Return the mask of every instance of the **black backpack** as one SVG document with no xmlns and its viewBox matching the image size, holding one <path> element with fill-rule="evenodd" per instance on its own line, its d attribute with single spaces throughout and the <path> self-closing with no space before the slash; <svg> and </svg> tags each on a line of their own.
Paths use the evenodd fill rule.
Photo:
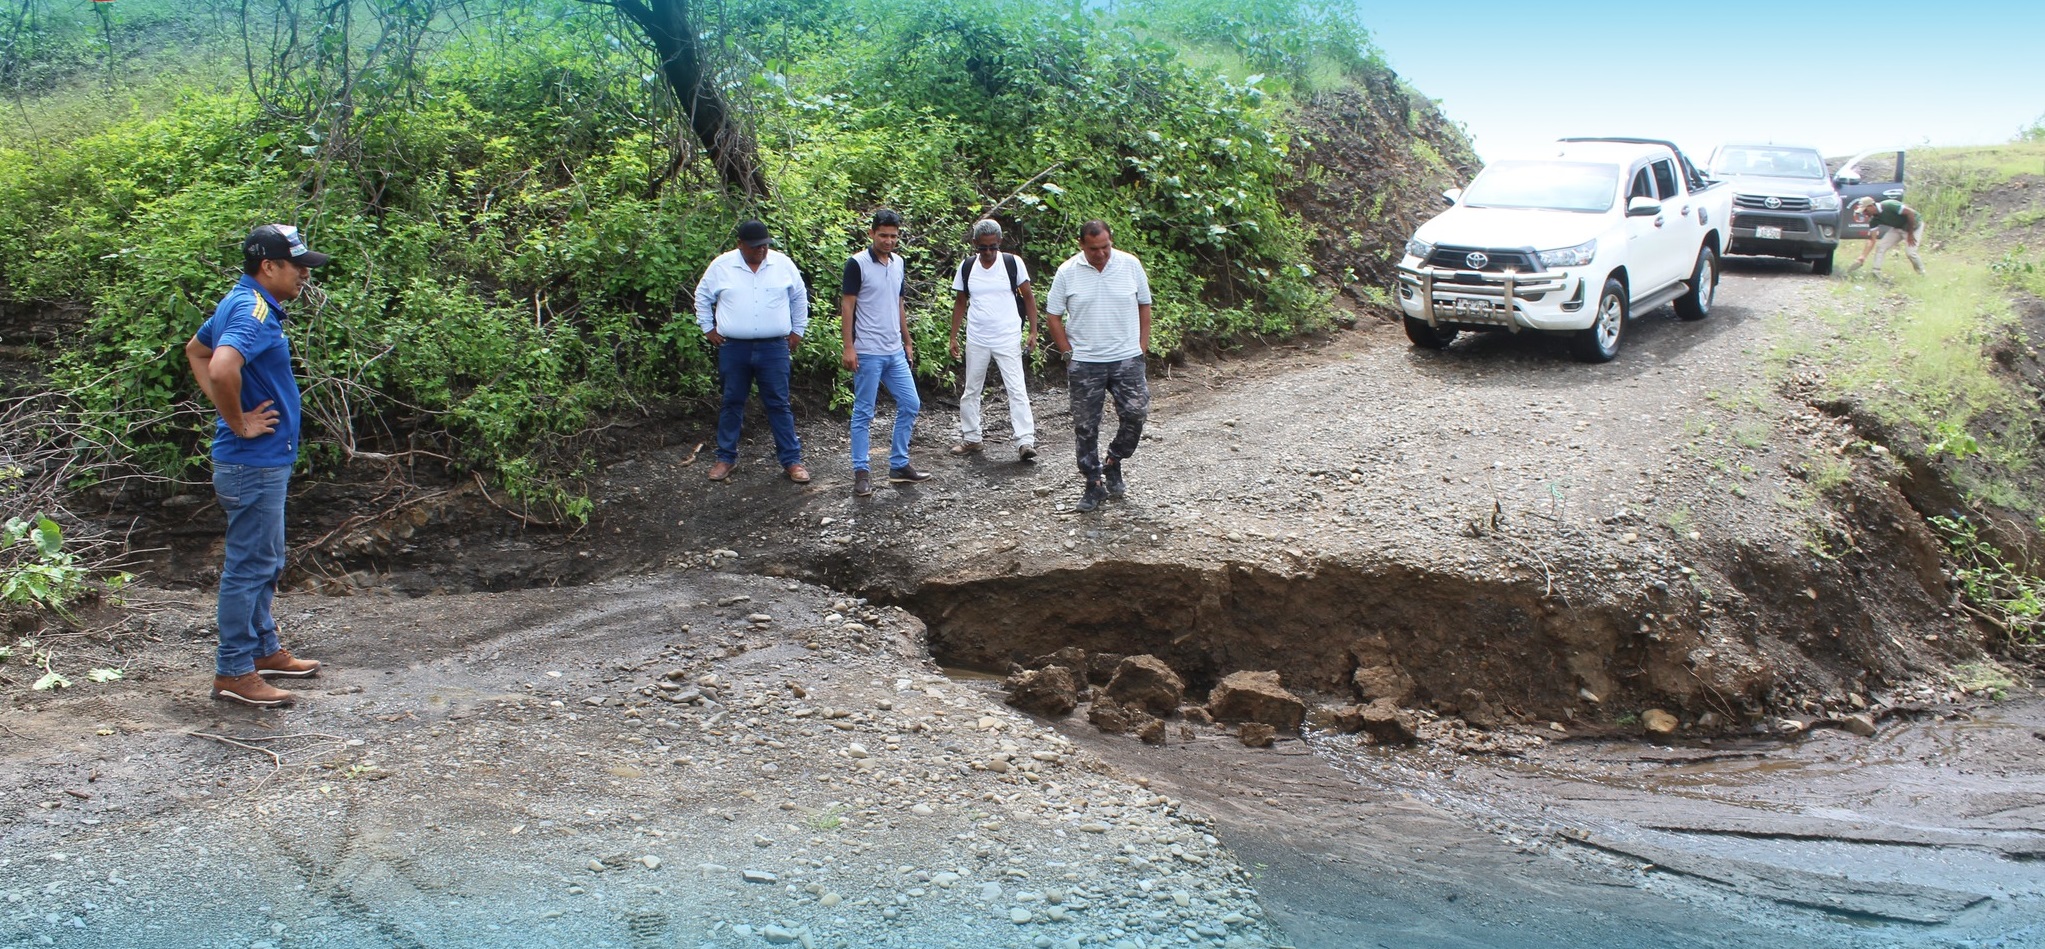
<svg viewBox="0 0 2045 949">
<path fill-rule="evenodd" d="M 1014 255 L 1002 251 L 1001 255 L 1007 274 L 1011 291 L 1015 298 L 1019 319 L 1027 320 L 1028 307 L 1025 306 L 1023 296 L 1020 290 L 1018 260 Z M 969 287 L 971 269 L 978 258 L 974 255 L 966 258 L 962 263 L 959 270 L 959 282 L 962 287 Z"/>
</svg>

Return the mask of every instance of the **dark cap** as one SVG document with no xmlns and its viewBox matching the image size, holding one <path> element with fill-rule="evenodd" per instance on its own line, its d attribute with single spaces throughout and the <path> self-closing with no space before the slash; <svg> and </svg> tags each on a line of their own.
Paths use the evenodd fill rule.
<svg viewBox="0 0 2045 949">
<path fill-rule="evenodd" d="M 251 261 L 280 260 L 308 267 L 318 267 L 329 261 L 329 255 L 312 251 L 306 246 L 296 227 L 277 224 L 264 224 L 253 229 L 244 240 L 244 256 Z"/>
<path fill-rule="evenodd" d="M 768 229 L 764 223 L 756 220 L 751 220 L 741 223 L 738 227 L 736 233 L 737 240 L 743 245 L 750 248 L 756 248 L 769 245 L 772 240 Z"/>
</svg>

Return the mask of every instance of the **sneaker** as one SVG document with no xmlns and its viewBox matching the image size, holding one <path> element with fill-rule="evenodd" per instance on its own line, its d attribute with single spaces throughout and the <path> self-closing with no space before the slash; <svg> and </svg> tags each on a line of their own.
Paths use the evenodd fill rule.
<svg viewBox="0 0 2045 949">
<path fill-rule="evenodd" d="M 1087 486 L 1081 498 L 1075 506 L 1075 510 L 1081 513 L 1089 513 L 1098 509 L 1108 498 L 1108 491 L 1101 482 L 1091 482 Z"/>
<path fill-rule="evenodd" d="M 919 483 L 927 480 L 931 477 L 930 473 L 917 470 L 911 465 L 890 469 L 888 479 L 892 483 Z"/>
<path fill-rule="evenodd" d="M 1126 483 L 1123 477 L 1120 461 L 1112 461 L 1103 466 L 1103 475 L 1105 491 L 1108 498 L 1117 499 L 1123 498 L 1126 493 Z"/>
<path fill-rule="evenodd" d="M 288 649 L 281 648 L 272 654 L 256 659 L 255 672 L 262 677 L 305 678 L 316 676 L 321 666 L 318 661 L 295 658 Z"/>
<path fill-rule="evenodd" d="M 865 469 L 854 470 L 853 494 L 857 497 L 869 497 L 873 492 L 872 482 L 870 472 Z"/>
<path fill-rule="evenodd" d="M 1033 462 L 1037 455 L 1037 452 L 1033 444 L 1025 443 L 1018 446 L 1017 450 L 1018 460 L 1021 462 Z"/>
<path fill-rule="evenodd" d="M 298 698 L 294 693 L 275 688 L 267 683 L 258 672 L 253 671 L 232 677 L 215 675 L 211 693 L 212 699 L 232 701 L 256 707 L 277 707 L 291 705 Z"/>
<path fill-rule="evenodd" d="M 962 442 L 951 447 L 950 453 L 957 456 L 964 456 L 979 453 L 982 449 L 982 443 L 978 442 Z"/>
</svg>

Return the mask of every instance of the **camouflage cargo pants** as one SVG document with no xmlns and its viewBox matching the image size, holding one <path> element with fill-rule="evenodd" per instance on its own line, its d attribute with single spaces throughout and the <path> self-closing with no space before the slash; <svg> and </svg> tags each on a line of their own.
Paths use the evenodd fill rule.
<svg viewBox="0 0 2045 949">
<path fill-rule="evenodd" d="M 1107 450 L 1109 458 L 1124 459 L 1131 457 L 1137 448 L 1148 413 L 1150 399 L 1147 383 L 1145 357 L 1139 355 L 1122 361 L 1106 363 L 1073 362 L 1068 369 L 1069 402 L 1073 419 L 1078 467 L 1089 484 L 1101 480 L 1102 464 L 1098 451 L 1098 440 L 1106 396 L 1112 393 L 1118 420 L 1117 431 Z"/>
</svg>

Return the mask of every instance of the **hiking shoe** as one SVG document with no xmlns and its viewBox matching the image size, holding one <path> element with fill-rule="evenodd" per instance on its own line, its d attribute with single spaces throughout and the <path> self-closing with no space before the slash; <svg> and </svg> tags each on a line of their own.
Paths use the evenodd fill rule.
<svg viewBox="0 0 2045 949">
<path fill-rule="evenodd" d="M 888 480 L 892 483 L 919 483 L 927 480 L 931 477 L 930 473 L 917 470 L 911 465 L 889 469 Z"/>
<path fill-rule="evenodd" d="M 321 666 L 318 661 L 295 658 L 288 649 L 281 648 L 270 655 L 258 658 L 255 663 L 255 672 L 262 677 L 304 678 L 316 676 Z"/>
<path fill-rule="evenodd" d="M 1107 488 L 1100 482 L 1096 481 L 1088 484 L 1081 498 L 1075 505 L 1075 511 L 1082 513 L 1089 513 L 1098 509 L 1108 498 Z"/>
<path fill-rule="evenodd" d="M 979 453 L 982 449 L 982 444 L 979 442 L 962 442 L 951 447 L 950 453 L 957 456 L 964 456 Z"/>
<path fill-rule="evenodd" d="M 1017 450 L 1018 460 L 1021 462 L 1032 462 L 1036 458 L 1037 452 L 1033 444 L 1025 443 L 1018 446 Z"/>
<path fill-rule="evenodd" d="M 1106 497 L 1114 499 L 1122 499 L 1126 493 L 1126 483 L 1123 477 L 1120 461 L 1112 461 L 1102 467 Z"/>
<path fill-rule="evenodd" d="M 267 683 L 258 672 L 253 671 L 233 677 L 215 675 L 210 696 L 216 700 L 226 700 L 263 708 L 286 706 L 291 704 L 298 698 L 294 693 L 275 688 Z"/>
<path fill-rule="evenodd" d="M 807 468 L 799 463 L 787 465 L 784 470 L 786 477 L 792 482 L 799 484 L 808 484 L 811 480 L 811 476 Z"/>
<path fill-rule="evenodd" d="M 867 497 L 873 493 L 870 471 L 864 469 L 854 470 L 853 492 L 856 497 Z"/>
<path fill-rule="evenodd" d="M 715 482 L 725 481 L 736 467 L 735 462 L 729 462 L 720 460 L 711 467 L 707 474 L 708 479 Z"/>
</svg>

